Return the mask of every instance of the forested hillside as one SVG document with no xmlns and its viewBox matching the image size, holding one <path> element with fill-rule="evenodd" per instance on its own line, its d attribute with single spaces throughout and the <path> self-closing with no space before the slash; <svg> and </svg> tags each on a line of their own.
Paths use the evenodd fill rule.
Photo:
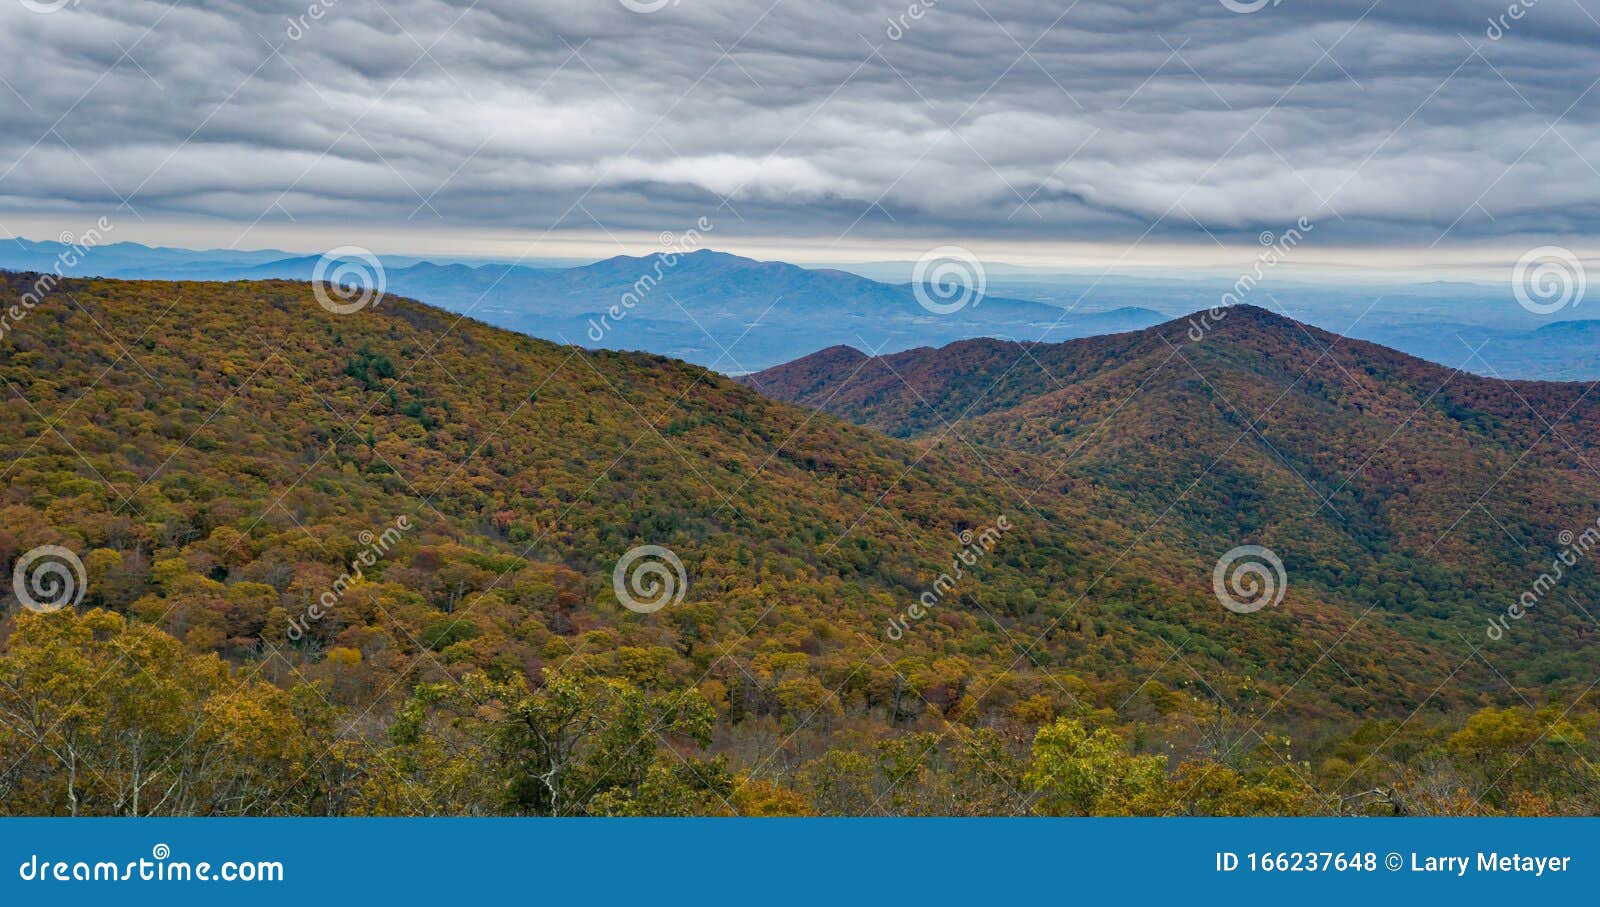
<svg viewBox="0 0 1600 907">
<path fill-rule="evenodd" d="M 348 316 L 328 313 L 302 282 L 188 283 L 68 280 L 10 318 L 0 339 L 1 443 L 0 562 L 26 568 L 41 546 L 61 546 L 83 564 L 82 600 L 38 614 L 10 593 L 0 665 L 0 809 L 17 814 L 378 814 L 1595 813 L 1592 619 L 1583 611 L 1597 587 L 1585 563 L 1491 642 L 1483 627 L 1548 567 L 1557 532 L 1593 526 L 1600 482 L 1587 466 L 1595 412 L 1576 387 L 1453 381 L 1435 392 L 1430 367 L 1374 347 L 1345 343 L 1316 369 L 1318 334 L 1244 310 L 1192 345 L 1180 326 L 1027 351 L 985 340 L 878 361 L 837 351 L 754 379 L 766 393 L 829 406 L 899 438 L 773 399 L 709 371 L 665 358 L 560 347 L 394 297 Z M 1273 546 L 1289 566 L 1282 604 L 1245 615 L 1218 604 L 1211 571 L 1221 553 L 1246 542 Z M 658 610 L 635 608 L 614 574 L 644 545 L 672 555 L 655 579 L 674 587 Z M 35 288 L 31 275 L 6 277 L 7 304 Z"/>
<path fill-rule="evenodd" d="M 1134 333 L 1043 345 L 973 341 L 870 359 L 851 349 L 832 349 L 746 379 L 771 396 L 818 407 L 901 438 L 947 447 L 955 437 L 982 450 L 1024 455 L 1037 464 L 1038 479 L 1018 479 L 1020 487 L 1096 488 L 1130 500 L 1129 523 L 1174 532 L 1182 551 L 1221 552 L 1243 541 L 1268 545 L 1285 560 L 1293 589 L 1308 585 L 1374 619 L 1466 654 L 1481 645 L 1497 679 L 1535 689 L 1598 677 L 1594 607 L 1600 578 L 1580 550 L 1538 604 L 1539 614 L 1490 641 L 1487 631 L 1600 516 L 1600 397 L 1590 384 L 1499 381 L 1446 369 L 1373 344 L 1339 337 L 1247 305 Z"/>
</svg>

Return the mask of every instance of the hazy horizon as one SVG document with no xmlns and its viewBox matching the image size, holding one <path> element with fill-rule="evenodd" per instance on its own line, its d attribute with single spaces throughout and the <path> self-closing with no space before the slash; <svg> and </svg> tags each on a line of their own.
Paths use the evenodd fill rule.
<svg viewBox="0 0 1600 907">
<path fill-rule="evenodd" d="M 128 244 L 190 252 L 282 253 L 287 257 L 317 257 L 335 246 L 355 244 L 387 258 L 470 264 L 510 264 L 531 267 L 576 267 L 620 256 L 643 257 L 665 250 L 660 235 L 638 237 L 627 243 L 614 236 L 600 242 L 565 238 L 518 245 L 515 239 L 495 239 L 476 244 L 460 242 L 430 243 L 424 238 L 384 237 L 382 230 L 365 231 L 381 238 L 362 242 L 364 231 L 274 230 L 275 242 L 232 248 L 206 243 L 203 228 L 151 229 L 134 222 L 103 233 L 99 245 Z M 1383 249 L 1303 249 L 1274 265 L 1272 279 L 1283 284 L 1414 285 L 1458 282 L 1503 289 L 1521 249 L 1457 248 L 1427 257 L 1425 251 L 1390 247 Z M 1058 244 L 1059 254 L 1037 251 L 1018 255 L 1003 250 L 985 252 L 992 244 L 974 241 L 967 244 L 995 277 L 1020 276 L 1067 279 L 1234 280 L 1242 268 L 1249 268 L 1262 250 L 1260 245 L 1225 248 L 1196 246 L 1148 247 L 1138 255 L 1113 255 L 1107 246 L 1096 244 Z M 916 262 L 928 247 L 914 244 L 861 244 L 848 249 L 820 245 L 795 245 L 734 239 L 706 243 L 703 248 L 761 261 L 779 261 L 809 268 L 836 268 L 880 280 L 907 281 Z M 65 242 L 91 225 L 46 219 L 36 230 L 23 232 L 0 231 L 0 241 Z M 1579 251 L 1579 260 L 1600 262 L 1600 252 Z M 884 271 L 903 268 L 905 276 L 897 279 Z M 0 227 L 18 222 L 0 218 Z M 355 243 L 333 239 L 356 236 Z"/>
</svg>

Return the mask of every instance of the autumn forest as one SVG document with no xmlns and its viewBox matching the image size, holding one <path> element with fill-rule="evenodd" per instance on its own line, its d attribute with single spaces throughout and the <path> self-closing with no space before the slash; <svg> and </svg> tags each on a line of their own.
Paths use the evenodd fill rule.
<svg viewBox="0 0 1600 907">
<path fill-rule="evenodd" d="M 1243 306 L 1193 339 L 1189 322 L 1053 345 L 971 341 L 875 359 L 843 347 L 737 380 L 671 358 L 559 346 L 393 296 L 352 315 L 327 312 L 306 283 L 61 280 L 0 335 L 0 563 L 7 572 L 42 546 L 65 548 L 83 567 L 81 597 L 61 610 L 29 609 L 8 586 L 0 629 L 0 810 L 9 815 L 798 816 L 821 815 L 1590 815 L 1600 812 L 1600 715 L 1588 681 L 1600 668 L 1593 608 L 1600 575 L 1582 542 L 1600 514 L 1600 405 L 1583 386 L 1449 377 L 1448 370 Z M 1212 568 L 1239 545 L 1265 545 L 1282 558 L 1283 598 L 1248 614 L 1219 605 Z M 654 610 L 631 607 L 618 562 L 646 545 L 677 561 L 677 595 Z M 0 278 L 5 308 L 33 290 L 36 274 Z"/>
</svg>

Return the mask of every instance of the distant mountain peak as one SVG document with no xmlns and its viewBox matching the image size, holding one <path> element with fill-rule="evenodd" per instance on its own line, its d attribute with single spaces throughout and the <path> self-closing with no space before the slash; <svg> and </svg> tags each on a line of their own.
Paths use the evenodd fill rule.
<svg viewBox="0 0 1600 907">
<path fill-rule="evenodd" d="M 1569 319 L 1551 323 L 1538 328 L 1536 333 L 1543 334 L 1565 334 L 1596 331 L 1600 329 L 1600 320 L 1594 319 Z"/>
<path fill-rule="evenodd" d="M 816 358 L 839 359 L 850 361 L 855 361 L 860 359 L 869 358 L 867 354 L 853 346 L 840 344 L 823 349 L 811 355 Z"/>
<path fill-rule="evenodd" d="M 1253 304 L 1242 303 L 1233 305 L 1200 310 L 1158 325 L 1153 329 L 1166 335 L 1179 334 L 1191 341 L 1201 340 L 1214 334 L 1234 338 L 1242 338 L 1248 334 L 1281 335 L 1292 338 L 1297 342 L 1303 341 L 1307 334 L 1317 330 L 1287 315 Z"/>
<path fill-rule="evenodd" d="M 1119 374 L 1130 368 L 1149 374 L 1176 363 L 1183 365 L 1150 386 L 1159 387 L 1191 381 L 1194 367 L 1207 364 L 1267 385 L 1298 386 L 1302 370 L 1323 359 L 1336 344 L 1341 357 L 1358 359 L 1385 375 L 1407 375 L 1414 385 L 1438 384 L 1448 370 L 1386 347 L 1336 336 L 1260 306 L 1245 304 L 1202 310 L 1143 329 L 1051 342 L 982 338 L 962 339 L 937 347 L 925 346 L 872 357 L 848 347 L 834 347 L 739 379 L 784 401 L 817 406 L 894 435 L 910 436 L 938 425 L 938 419 L 1024 408 L 1033 401 L 1103 383 L 1112 397 L 1130 393 Z M 1333 383 L 1347 374 L 1336 369 L 1318 383 Z M 1351 398 L 1372 392 L 1371 386 L 1351 386 Z"/>
</svg>

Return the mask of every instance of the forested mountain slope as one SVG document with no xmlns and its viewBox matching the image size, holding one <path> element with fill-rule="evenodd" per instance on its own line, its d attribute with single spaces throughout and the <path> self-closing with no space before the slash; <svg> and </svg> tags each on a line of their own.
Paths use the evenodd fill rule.
<svg viewBox="0 0 1600 907">
<path fill-rule="evenodd" d="M 1032 456 L 1057 491 L 1090 487 L 1132 500 L 1125 517 L 1136 526 L 1158 524 L 1181 534 L 1183 550 L 1222 550 L 1241 541 L 1269 545 L 1287 562 L 1291 586 L 1313 583 L 1377 619 L 1391 619 L 1425 637 L 1484 645 L 1490 629 L 1539 579 L 1600 516 L 1600 398 L 1589 384 L 1499 381 L 1445 369 L 1373 344 L 1344 339 L 1246 305 L 1133 333 L 1048 345 L 974 341 L 874 358 L 840 347 L 747 378 L 771 396 L 815 406 L 900 437 L 948 446 L 955 437 L 982 449 Z M 1484 649 L 1496 672 L 1520 686 L 1594 680 L 1596 575 L 1582 549 L 1552 588 L 1537 590 L 1539 612 Z"/>
<path fill-rule="evenodd" d="M 1479 626 L 1517 596 L 1559 550 L 1563 533 L 1580 534 L 1600 516 L 1600 396 L 1587 384 L 1497 381 L 1445 369 L 1375 345 L 1338 337 L 1255 308 L 1238 306 L 1213 323 L 1190 319 L 1135 333 L 1044 346 L 974 341 L 869 360 L 852 350 L 833 349 L 747 379 L 771 396 L 813 405 L 900 437 L 932 440 L 951 433 L 981 447 L 1035 456 L 1063 481 L 1085 482 L 1133 499 L 1132 521 L 1163 512 L 1195 548 L 1244 540 L 1264 543 L 1355 602 L 1434 618 L 1471 616 Z M 1560 653 L 1585 652 L 1596 624 L 1581 611 L 1594 589 L 1590 571 L 1573 570 L 1559 600 L 1523 630 L 1545 640 L 1529 653 L 1543 681 L 1578 673 L 1587 662 L 1563 661 Z M 1514 675 L 1530 664 L 1513 659 L 1499 670 Z"/>
<path fill-rule="evenodd" d="M 348 316 L 325 311 L 307 284 L 273 281 L 224 284 L 67 280 L 11 321 L 0 343 L 0 375 L 12 404 L 0 410 L 0 558 L 10 567 L 46 544 L 68 548 L 85 566 L 77 609 L 37 614 L 12 604 L 0 670 L 0 806 L 11 812 L 337 812 L 599 814 L 702 812 L 1306 812 L 1372 808 L 1361 792 L 1387 784 L 1382 808 L 1441 811 L 1593 811 L 1584 690 L 1596 659 L 1571 607 L 1554 601 L 1507 631 L 1499 650 L 1474 658 L 1485 619 L 1532 577 L 1505 545 L 1546 546 L 1556 527 L 1575 527 L 1594 483 L 1568 452 L 1513 453 L 1538 433 L 1492 392 L 1421 394 L 1410 359 L 1337 353 L 1358 378 L 1292 382 L 1296 336 L 1254 315 L 1233 318 L 1171 367 L 1153 364 L 1181 328 L 1033 351 L 1052 386 L 1003 383 L 996 407 L 977 382 L 1004 374 L 1007 344 L 965 343 L 969 361 L 927 364 L 929 398 L 953 409 L 896 439 L 764 396 L 706 370 L 664 358 L 564 348 L 393 297 Z M 1210 574 L 1221 552 L 1246 541 L 1275 545 L 1289 563 L 1289 593 L 1280 606 L 1240 615 L 1218 604 Z M 641 546 L 661 546 L 682 563 L 680 597 L 647 614 L 623 606 L 613 571 Z M 1430 556 L 1418 535 L 1502 462 L 1513 468 L 1493 504 L 1500 540 L 1467 519 Z M 1415 399 L 1430 441 L 1378 456 L 1351 488 L 1333 489 L 1340 468 L 1404 416 Z M 1285 389 L 1289 418 L 1207 458 L 1242 416 Z M 872 396 L 883 412 L 916 413 L 886 382 Z M 14 300 L 36 286 L 32 275 L 9 275 L 2 293 Z M 1549 407 L 1580 394 L 1532 388 Z M 1587 426 L 1582 404 L 1554 421 Z M 1563 591 L 1589 594 L 1580 568 Z M 959 434 L 939 433 L 969 408 Z M 1316 513 L 1311 488 L 1335 504 Z"/>
</svg>

